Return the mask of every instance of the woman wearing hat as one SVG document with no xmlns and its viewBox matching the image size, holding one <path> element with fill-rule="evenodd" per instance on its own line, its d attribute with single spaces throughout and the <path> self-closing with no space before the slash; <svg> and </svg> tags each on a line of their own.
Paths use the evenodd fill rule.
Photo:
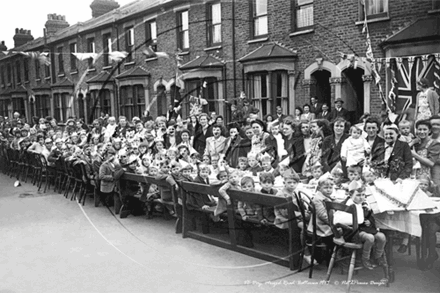
<svg viewBox="0 0 440 293">
<path fill-rule="evenodd" d="M 384 126 L 385 151 L 384 156 L 384 161 L 386 168 L 385 175 L 393 181 L 395 181 L 398 179 L 404 179 L 409 177 L 412 171 L 413 163 L 413 157 L 409 145 L 405 142 L 398 140 L 399 132 L 397 125 L 393 124 Z"/>
<path fill-rule="evenodd" d="M 416 103 L 416 111 L 415 116 L 416 114 L 415 121 L 429 119 L 430 117 L 439 113 L 439 97 L 436 92 L 429 87 L 429 81 L 425 78 L 421 78 L 417 83 L 417 88 L 420 92 L 417 94 Z"/>
</svg>

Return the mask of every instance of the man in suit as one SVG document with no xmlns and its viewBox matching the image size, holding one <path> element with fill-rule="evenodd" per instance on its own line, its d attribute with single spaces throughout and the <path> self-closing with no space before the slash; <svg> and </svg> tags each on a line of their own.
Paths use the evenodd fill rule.
<svg viewBox="0 0 440 293">
<path fill-rule="evenodd" d="M 283 110 L 281 106 L 277 106 L 276 109 L 276 117 L 275 115 L 274 120 L 278 120 L 281 124 L 283 121 L 287 116 L 283 114 L 282 110 Z"/>
<path fill-rule="evenodd" d="M 323 104 L 319 103 L 317 97 L 313 96 L 310 100 L 310 112 L 315 114 L 316 117 L 318 117 L 318 115 L 322 110 L 322 108 Z"/>
<path fill-rule="evenodd" d="M 330 121 L 332 121 L 338 117 L 342 117 L 343 118 L 347 121 L 349 121 L 349 114 L 348 110 L 344 109 L 343 106 L 344 101 L 340 98 L 337 98 L 334 103 L 335 103 L 335 108 L 331 113 L 330 117 Z"/>
<path fill-rule="evenodd" d="M 322 111 L 316 115 L 317 119 L 325 119 L 330 121 L 331 113 L 329 109 L 329 106 L 326 103 L 322 104 Z"/>
</svg>

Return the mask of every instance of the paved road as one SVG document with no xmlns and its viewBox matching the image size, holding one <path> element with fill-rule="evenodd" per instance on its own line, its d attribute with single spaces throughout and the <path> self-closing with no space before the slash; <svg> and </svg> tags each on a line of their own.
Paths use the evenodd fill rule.
<svg viewBox="0 0 440 293">
<path fill-rule="evenodd" d="M 116 218 L 104 207 L 94 208 L 90 199 L 84 208 L 58 194 L 51 192 L 45 194 L 37 193 L 36 188 L 29 184 L 14 189 L 12 179 L 0 174 L 0 293 L 25 292 L 117 292 L 125 293 L 136 292 L 273 292 L 290 292 L 294 291 L 309 292 L 344 292 L 346 287 L 332 283 L 344 281 L 345 277 L 336 271 L 330 285 L 318 284 L 324 277 L 325 269 L 316 269 L 313 280 L 308 279 L 306 272 L 294 274 L 284 267 L 211 246 L 192 239 L 182 239 L 180 234 L 173 234 L 173 223 L 159 218 L 151 220 L 132 216 L 122 220 Z M 379 282 L 382 274 L 380 270 L 370 271 L 360 271 L 356 278 L 354 289 L 359 292 L 437 292 L 440 287 L 440 261 L 432 271 L 424 272 L 411 268 L 415 266 L 414 257 L 400 255 L 396 262 L 396 281 L 389 289 L 376 285 L 364 285 L 373 281 Z M 22 197 L 25 192 L 33 195 Z"/>
</svg>

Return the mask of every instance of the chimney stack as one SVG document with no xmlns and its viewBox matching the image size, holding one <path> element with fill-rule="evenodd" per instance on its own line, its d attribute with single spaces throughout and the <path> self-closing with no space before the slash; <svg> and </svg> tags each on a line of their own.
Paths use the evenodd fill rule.
<svg viewBox="0 0 440 293">
<path fill-rule="evenodd" d="M 0 46 L 0 51 L 7 51 L 7 46 L 5 45 L 5 41 L 1 41 Z"/>
<path fill-rule="evenodd" d="M 49 36 L 51 36 L 55 34 L 60 30 L 66 28 L 70 26 L 69 24 L 66 20 L 65 16 L 61 15 L 58 15 L 54 13 L 55 14 L 48 14 L 47 20 L 45 24 L 46 29 L 48 37 Z"/>
<path fill-rule="evenodd" d="M 31 31 L 29 30 L 15 28 L 15 34 L 13 38 L 14 40 L 14 46 L 15 48 L 23 45 L 35 39 L 33 37 L 31 34 Z M 4 45 L 4 42 L 1 44 Z"/>
<path fill-rule="evenodd" d="M 111 11 L 120 7 L 120 6 L 117 1 L 111 0 L 95 0 L 91 3 L 90 7 L 92 10 L 92 17 L 95 18 L 105 14 Z"/>
</svg>

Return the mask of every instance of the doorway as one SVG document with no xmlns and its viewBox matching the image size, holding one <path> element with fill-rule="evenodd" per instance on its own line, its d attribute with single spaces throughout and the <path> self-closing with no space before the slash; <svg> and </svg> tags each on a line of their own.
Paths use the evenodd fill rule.
<svg viewBox="0 0 440 293">
<path fill-rule="evenodd" d="M 350 123 L 357 123 L 359 119 L 364 113 L 364 94 L 363 81 L 362 77 L 364 74 L 364 69 L 350 67 L 342 71 L 342 77 L 345 78 L 346 82 L 342 84 L 342 98 L 345 102 L 344 107 L 349 111 L 350 115 Z"/>
<path fill-rule="evenodd" d="M 330 108 L 331 106 L 331 91 L 330 80 L 331 74 L 329 71 L 325 70 L 318 70 L 311 74 L 312 79 L 316 80 L 314 97 L 315 95 L 318 99 L 318 103 L 326 103 Z"/>
</svg>

